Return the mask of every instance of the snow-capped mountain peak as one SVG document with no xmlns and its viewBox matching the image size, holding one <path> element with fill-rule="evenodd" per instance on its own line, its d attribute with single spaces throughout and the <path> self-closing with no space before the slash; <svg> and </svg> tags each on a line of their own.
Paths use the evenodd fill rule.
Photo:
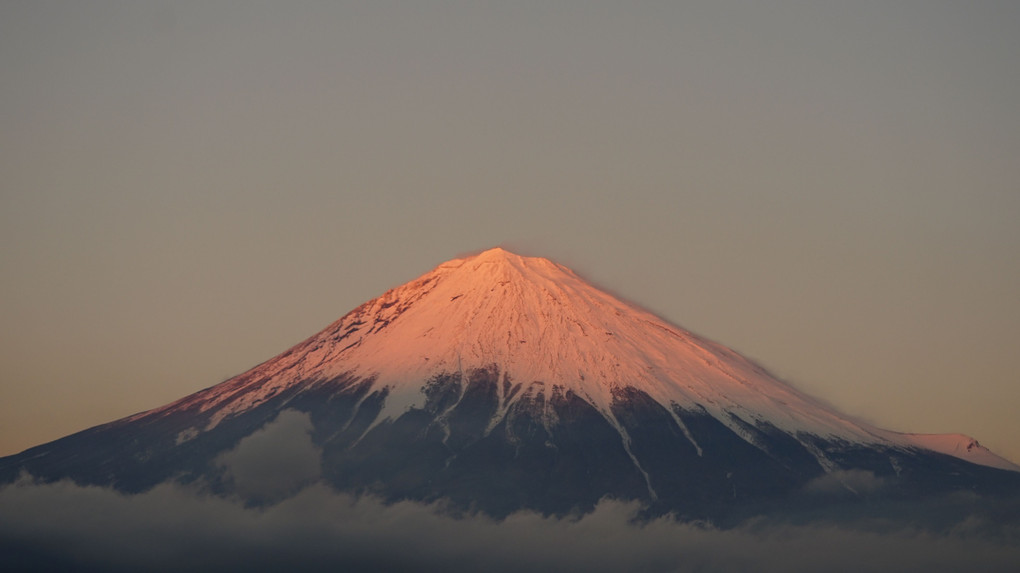
<svg viewBox="0 0 1020 573">
<path fill-rule="evenodd" d="M 900 434 L 852 420 L 796 390 L 732 350 L 702 338 L 591 285 L 569 269 L 545 259 L 493 249 L 451 261 L 356 308 L 314 336 L 245 373 L 160 408 L 100 426 L 0 461 L 0 479 L 12 480 L 24 470 L 56 480 L 67 477 L 139 490 L 171 478 L 200 479 L 227 489 L 218 466 L 220 456 L 287 409 L 308 414 L 315 446 L 321 447 L 324 479 L 339 489 L 378 492 L 392 499 L 450 500 L 500 514 L 526 508 L 557 512 L 592 506 L 605 496 L 644 500 L 659 509 L 695 516 L 722 515 L 743 505 L 797 495 L 827 473 L 838 482 L 844 470 L 863 470 L 908 498 L 917 491 L 1015 491 L 1020 482 L 1016 467 L 965 436 Z"/>
<path fill-rule="evenodd" d="M 202 409 L 221 406 L 213 417 L 213 424 L 279 391 L 282 387 L 349 374 L 373 379 L 376 387 L 388 390 L 385 408 L 377 421 L 394 418 L 424 401 L 423 382 L 442 373 L 459 373 L 495 366 L 504 379 L 517 383 L 562 387 L 587 400 L 615 424 L 611 411 L 615 391 L 625 387 L 636 387 L 667 408 L 703 409 L 739 433 L 742 425 L 764 422 L 791 433 L 802 432 L 857 442 L 887 442 L 889 435 L 845 418 L 779 380 L 732 350 L 697 336 L 592 286 L 570 269 L 543 258 L 521 256 L 497 247 L 473 256 L 447 261 L 428 273 L 362 305 L 304 343 L 209 392 Z M 525 393 L 504 397 L 503 408 Z"/>
</svg>

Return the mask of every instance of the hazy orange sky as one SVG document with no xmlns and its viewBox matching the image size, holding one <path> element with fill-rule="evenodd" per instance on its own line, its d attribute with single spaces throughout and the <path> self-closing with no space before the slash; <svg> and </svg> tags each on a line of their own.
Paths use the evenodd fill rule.
<svg viewBox="0 0 1020 573">
<path fill-rule="evenodd" d="M 0 3 L 0 456 L 160 404 L 226 379 L 284 350 L 366 300 L 459 254 L 497 245 L 563 262 L 600 285 L 693 331 L 731 346 L 817 397 L 884 427 L 908 432 L 965 432 L 1017 462 L 1020 457 L 1020 113 L 1020 4 L 1008 2 L 512 2 L 496 4 L 459 2 L 31 2 Z"/>
</svg>

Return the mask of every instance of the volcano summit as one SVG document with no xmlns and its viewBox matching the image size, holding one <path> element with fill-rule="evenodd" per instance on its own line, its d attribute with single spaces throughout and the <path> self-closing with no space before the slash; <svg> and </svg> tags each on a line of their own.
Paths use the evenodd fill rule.
<svg viewBox="0 0 1020 573">
<path fill-rule="evenodd" d="M 57 440 L 0 460 L 0 481 L 12 481 L 24 471 L 45 482 L 66 478 L 136 493 L 167 480 L 204 483 L 214 491 L 231 491 L 218 459 L 287 409 L 305 413 L 312 423 L 311 439 L 322 452 L 322 480 L 343 491 L 370 492 L 389 500 L 447 500 L 456 507 L 477 509 L 498 516 L 526 508 L 555 514 L 590 509 L 603 497 L 641 500 L 652 510 L 699 518 L 733 514 L 781 503 L 829 477 L 861 496 L 842 476 L 862 474 L 883 485 L 887 495 L 908 498 L 961 490 L 989 493 L 1020 491 L 1020 469 L 962 435 L 922 435 L 894 433 L 852 420 L 787 385 L 734 351 L 699 337 L 597 289 L 566 268 L 543 258 L 522 257 L 498 248 L 447 263 L 360 306 L 319 333 L 245 373 L 167 405 Z"/>
</svg>

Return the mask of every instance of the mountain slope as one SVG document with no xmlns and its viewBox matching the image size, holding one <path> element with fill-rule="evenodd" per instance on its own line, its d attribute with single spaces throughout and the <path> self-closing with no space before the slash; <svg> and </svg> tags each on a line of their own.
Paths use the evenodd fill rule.
<svg viewBox="0 0 1020 573">
<path fill-rule="evenodd" d="M 421 381 L 440 373 L 463 372 L 498 363 L 501 373 L 516 381 L 546 381 L 571 390 L 606 413 L 610 410 L 613 388 L 623 385 L 638 387 L 663 405 L 701 406 L 723 421 L 729 412 L 747 421 L 763 419 L 785 430 L 866 441 L 884 441 L 880 434 L 845 419 L 770 376 L 759 367 L 722 346 L 706 341 L 590 286 L 572 272 L 545 259 L 520 257 L 497 248 L 470 258 L 451 261 L 420 278 L 368 302 L 297 347 L 246 374 L 201 395 L 203 410 L 223 405 L 212 424 L 289 385 L 346 374 L 375 379 L 375 386 L 389 389 L 383 420 L 422 402 Z M 167 407 L 181 407 L 187 400 Z"/>
<path fill-rule="evenodd" d="M 995 491 L 1020 485 L 1015 466 L 976 445 L 957 445 L 967 437 L 897 434 L 853 421 L 799 392 L 731 350 L 679 328 L 593 287 L 568 269 L 547 260 L 491 249 L 478 255 L 452 261 L 361 306 L 290 350 L 228 381 L 161 407 L 0 460 L 0 478 L 24 470 L 48 479 L 66 477 L 138 491 L 166 479 L 203 480 L 222 490 L 229 487 L 217 469 L 217 457 L 286 408 L 309 413 L 315 428 L 313 438 L 322 449 L 326 479 L 343 490 L 372 491 L 389 498 L 441 499 L 499 514 L 524 507 L 557 512 L 590 507 L 603 496 L 641 499 L 658 508 L 693 516 L 712 515 L 721 507 L 784 497 L 825 475 L 856 468 L 896 483 L 902 495 L 959 489 Z"/>
</svg>

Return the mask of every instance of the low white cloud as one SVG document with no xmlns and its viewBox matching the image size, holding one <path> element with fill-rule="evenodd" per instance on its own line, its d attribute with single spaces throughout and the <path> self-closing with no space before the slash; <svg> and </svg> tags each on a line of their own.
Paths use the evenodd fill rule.
<svg viewBox="0 0 1020 573">
<path fill-rule="evenodd" d="M 225 478 L 242 497 L 263 502 L 280 500 L 319 479 L 321 472 L 321 450 L 314 445 L 310 436 L 313 426 L 308 414 L 292 410 L 285 410 L 259 430 L 242 439 L 234 449 L 218 457 L 215 463 L 225 470 Z"/>
<path fill-rule="evenodd" d="M 39 569 L 193 571 L 256 569 L 261 570 L 320 570 L 509 571 L 534 570 L 583 571 L 810 571 L 833 570 L 874 571 L 1016 571 L 1020 565 L 1020 531 L 1014 525 L 994 527 L 992 537 L 979 517 L 961 525 L 959 531 L 937 534 L 906 527 L 882 532 L 831 525 L 791 525 L 762 520 L 728 530 L 674 522 L 670 517 L 643 522 L 634 521 L 639 505 L 605 500 L 584 517 L 556 518 L 523 511 L 500 521 L 476 514 L 458 518 L 444 514 L 439 506 L 405 502 L 388 505 L 372 497 L 352 497 L 317 483 L 278 503 L 260 508 L 168 483 L 141 494 L 126 495 L 104 488 L 78 486 L 68 482 L 38 484 L 25 480 L 0 490 L 0 570 L 17 570 L 35 566 Z"/>
</svg>

